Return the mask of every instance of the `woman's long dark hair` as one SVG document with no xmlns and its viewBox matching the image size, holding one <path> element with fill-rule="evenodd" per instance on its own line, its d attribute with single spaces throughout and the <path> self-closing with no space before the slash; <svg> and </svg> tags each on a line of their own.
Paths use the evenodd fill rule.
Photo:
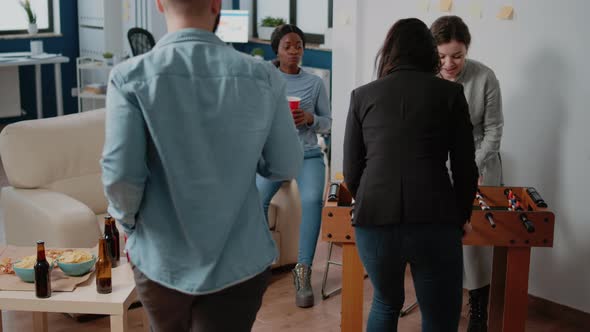
<svg viewBox="0 0 590 332">
<path fill-rule="evenodd" d="M 434 39 L 429 29 L 421 20 L 414 18 L 408 18 L 397 21 L 390 29 L 381 48 L 378 53 L 375 60 L 375 67 L 377 67 L 378 78 L 382 78 L 390 73 L 397 67 L 401 65 L 411 65 L 416 67 L 420 70 L 435 74 L 439 72 L 440 65 L 440 61 Z"/>
</svg>

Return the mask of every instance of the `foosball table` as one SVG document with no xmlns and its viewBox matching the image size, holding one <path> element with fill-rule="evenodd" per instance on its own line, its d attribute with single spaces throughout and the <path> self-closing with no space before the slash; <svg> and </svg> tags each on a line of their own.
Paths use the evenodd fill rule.
<svg viewBox="0 0 590 332">
<path fill-rule="evenodd" d="M 475 195 L 471 223 L 473 230 L 464 236 L 463 245 L 493 246 L 493 265 L 490 298 L 489 321 L 489 332 L 523 332 L 525 328 L 528 302 L 528 284 L 531 247 L 553 247 L 554 214 L 547 209 L 547 205 L 535 188 L 519 187 L 501 187 L 481 186 Z M 351 222 L 353 215 L 353 200 L 345 185 L 333 183 L 330 188 L 322 213 L 322 240 L 339 244 L 343 247 L 342 280 L 341 332 L 362 331 L 363 311 L 363 289 L 364 269 L 356 249 L 354 231 Z"/>
</svg>

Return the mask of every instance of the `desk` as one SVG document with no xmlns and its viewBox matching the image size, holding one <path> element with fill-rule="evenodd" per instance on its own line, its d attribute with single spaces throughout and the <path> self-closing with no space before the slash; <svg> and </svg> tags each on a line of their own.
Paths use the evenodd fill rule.
<svg viewBox="0 0 590 332">
<path fill-rule="evenodd" d="M 0 68 L 5 67 L 15 67 L 32 65 L 35 66 L 35 78 L 36 102 L 37 118 L 43 118 L 42 89 L 41 65 L 50 64 L 54 64 L 56 101 L 57 109 L 57 115 L 63 115 L 63 98 L 62 91 L 61 68 L 61 64 L 69 62 L 69 58 L 62 56 L 51 57 L 51 58 L 36 59 L 28 57 L 26 53 L 19 53 L 20 57 L 15 57 L 10 53 L 0 53 Z M 14 80 L 18 82 L 18 77 Z M 10 57 L 9 61 L 5 60 Z"/>
</svg>

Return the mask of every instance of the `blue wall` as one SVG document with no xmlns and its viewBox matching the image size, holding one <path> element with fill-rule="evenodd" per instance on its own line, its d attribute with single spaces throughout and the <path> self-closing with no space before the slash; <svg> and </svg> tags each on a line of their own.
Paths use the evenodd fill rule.
<svg viewBox="0 0 590 332">
<path fill-rule="evenodd" d="M 60 53 L 69 58 L 70 62 L 62 65 L 62 79 L 64 110 L 65 114 L 77 112 L 77 99 L 71 96 L 71 89 L 76 86 L 76 59 L 79 54 L 79 45 L 77 11 L 77 1 L 60 1 L 61 31 L 63 37 L 42 38 L 44 51 L 48 53 Z M 21 106 L 28 114 L 23 117 L 0 119 L 0 123 L 7 123 L 27 119 L 36 119 L 36 106 L 34 66 L 19 67 L 20 76 Z M 54 65 L 42 65 L 43 117 L 52 117 L 57 115 L 55 95 Z M 30 39 L 17 39 L 15 40 L 0 40 L 0 52 L 30 52 Z"/>
</svg>

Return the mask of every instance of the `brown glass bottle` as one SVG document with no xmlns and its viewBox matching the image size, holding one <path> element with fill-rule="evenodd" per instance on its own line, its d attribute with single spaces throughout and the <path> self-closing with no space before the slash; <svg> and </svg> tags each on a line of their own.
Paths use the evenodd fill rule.
<svg viewBox="0 0 590 332">
<path fill-rule="evenodd" d="M 111 217 L 112 223 L 112 232 L 115 238 L 115 256 L 114 256 L 117 263 L 118 266 L 120 262 L 120 252 L 121 254 L 120 241 L 119 232 L 116 225 L 116 221 L 115 219 Z"/>
<path fill-rule="evenodd" d="M 37 260 L 34 266 L 35 284 L 35 293 L 38 298 L 49 298 L 52 292 L 51 285 L 50 273 L 51 271 L 49 263 L 46 259 L 44 241 L 37 241 Z"/>
<path fill-rule="evenodd" d="M 107 247 L 107 251 L 109 255 L 111 261 L 112 267 L 116 267 L 120 261 L 119 234 L 115 224 L 115 219 L 108 215 L 104 219 L 105 223 L 104 228 L 104 235 L 106 242 Z"/>
<path fill-rule="evenodd" d="M 96 263 L 96 280 L 97 292 L 103 294 L 107 294 L 112 292 L 112 279 L 111 274 L 112 270 L 111 259 L 108 253 L 106 241 L 104 237 L 99 238 L 99 255 L 98 259 Z"/>
</svg>

